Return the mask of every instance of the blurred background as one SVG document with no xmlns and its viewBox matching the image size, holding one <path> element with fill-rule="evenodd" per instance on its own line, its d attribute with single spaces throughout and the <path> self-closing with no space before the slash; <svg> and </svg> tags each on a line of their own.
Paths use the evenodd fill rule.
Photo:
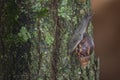
<svg viewBox="0 0 120 80">
<path fill-rule="evenodd" d="M 92 9 L 94 14 L 93 19 L 94 30 L 94 34 L 95 44 L 96 48 L 95 48 L 97 56 L 101 57 L 100 58 L 100 62 L 101 66 L 99 67 L 101 67 L 100 80 L 120 80 L 120 76 L 119 78 L 120 72 L 120 0 L 92 0 Z"/>
</svg>

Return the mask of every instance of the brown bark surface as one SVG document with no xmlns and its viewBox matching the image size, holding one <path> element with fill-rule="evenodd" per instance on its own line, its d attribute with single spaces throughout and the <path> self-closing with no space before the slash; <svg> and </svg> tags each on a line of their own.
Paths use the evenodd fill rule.
<svg viewBox="0 0 120 80">
<path fill-rule="evenodd" d="M 57 75 L 58 77 L 58 67 L 57 69 L 59 57 L 60 47 L 61 44 L 60 41 L 61 43 L 60 39 L 61 41 L 60 34 L 61 34 L 60 31 L 61 33 L 60 28 L 61 30 L 60 22 L 58 14 L 58 5 L 59 7 L 58 3 L 59 5 L 59 0 L 52 0 L 52 11 L 53 9 L 52 14 L 54 23 L 53 23 L 55 30 L 54 41 L 53 52 L 52 50 L 51 64 L 52 73 L 51 78 L 52 76 L 51 80 L 58 80 Z"/>
</svg>

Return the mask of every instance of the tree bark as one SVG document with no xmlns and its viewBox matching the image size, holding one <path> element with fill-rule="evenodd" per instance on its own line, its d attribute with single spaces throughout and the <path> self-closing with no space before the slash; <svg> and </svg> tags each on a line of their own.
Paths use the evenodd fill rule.
<svg viewBox="0 0 120 80">
<path fill-rule="evenodd" d="M 40 23 L 40 18 L 38 16 L 37 23 L 37 31 L 38 29 L 37 35 L 38 33 L 37 40 L 38 44 L 37 45 L 37 50 L 39 58 L 38 67 L 38 77 L 40 75 L 40 71 L 41 65 L 42 56 L 40 48 L 40 44 L 41 36 Z"/>
<path fill-rule="evenodd" d="M 29 75 L 30 71 L 29 68 L 30 56 L 31 58 L 30 53 L 31 44 L 30 40 L 29 40 L 25 42 L 21 42 L 19 37 L 18 34 L 20 32 L 20 28 L 23 26 L 28 26 L 28 22 L 26 21 L 25 23 L 25 19 L 28 18 L 28 15 L 27 15 L 23 12 L 20 10 L 21 6 L 23 7 L 23 4 L 20 3 L 22 3 L 20 0 L 19 4 L 14 0 L 7 1 L 5 0 L 1 0 L 0 3 L 0 34 L 0 80 L 30 80 Z M 19 16 L 18 18 L 16 17 Z M 24 25 L 23 23 L 24 21 Z"/>
<path fill-rule="evenodd" d="M 52 80 L 59 80 L 57 79 L 58 71 L 57 66 L 59 58 L 60 46 L 61 41 L 59 40 L 61 39 L 60 36 L 61 30 L 60 32 L 61 25 L 60 27 L 60 22 L 58 14 L 58 5 L 59 1 L 57 0 L 52 0 L 52 12 L 54 24 L 55 32 L 54 40 L 54 44 L 52 54 L 51 61 L 51 65 L 52 71 L 51 76 Z"/>
</svg>

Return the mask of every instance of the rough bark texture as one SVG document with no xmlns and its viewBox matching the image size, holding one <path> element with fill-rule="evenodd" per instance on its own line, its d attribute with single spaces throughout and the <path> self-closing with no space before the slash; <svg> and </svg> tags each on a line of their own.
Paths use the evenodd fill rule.
<svg viewBox="0 0 120 80">
<path fill-rule="evenodd" d="M 52 74 L 51 78 L 52 76 L 52 80 L 58 80 L 57 77 L 58 71 L 57 66 L 59 58 L 60 44 L 61 44 L 60 41 L 61 43 L 60 38 L 60 29 L 61 25 L 60 27 L 60 21 L 58 15 L 58 5 L 59 1 L 57 0 L 52 0 L 52 12 L 54 24 L 55 32 L 54 40 L 54 44 L 52 53 L 51 62 Z"/>
<path fill-rule="evenodd" d="M 40 70 L 41 64 L 42 56 L 40 48 L 40 44 L 41 36 L 40 23 L 40 18 L 38 18 L 37 23 L 37 31 L 38 29 L 37 35 L 38 33 L 37 40 L 37 44 L 38 42 L 37 47 L 37 51 L 39 56 L 38 67 L 38 75 L 40 75 Z"/>
<path fill-rule="evenodd" d="M 18 2 L 14 0 L 8 0 L 10 1 L 2 0 L 0 2 L 0 33 L 0 80 L 27 80 L 31 79 L 29 77 L 30 69 L 29 71 L 30 55 L 30 50 L 31 44 L 30 40 L 29 40 L 25 42 L 20 42 L 20 36 L 19 38 L 18 34 L 20 31 L 21 27 L 26 25 L 26 24 L 30 22 L 27 19 L 25 23 L 25 20 L 23 20 L 28 18 L 25 13 L 20 10 L 21 6 L 24 7 L 22 6 L 26 7 L 24 6 L 26 5 L 22 4 L 22 1 Z M 16 17 L 19 16 L 18 18 Z"/>
</svg>

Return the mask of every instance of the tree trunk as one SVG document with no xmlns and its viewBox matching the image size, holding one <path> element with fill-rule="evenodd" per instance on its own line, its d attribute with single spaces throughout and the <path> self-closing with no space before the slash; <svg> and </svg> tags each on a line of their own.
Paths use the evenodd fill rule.
<svg viewBox="0 0 120 80">
<path fill-rule="evenodd" d="M 54 25 L 55 31 L 54 44 L 52 53 L 51 62 L 52 73 L 51 74 L 52 79 L 50 80 L 58 80 L 57 77 L 58 71 L 57 66 L 59 58 L 60 44 L 61 43 L 60 38 L 61 40 L 60 35 L 61 31 L 60 30 L 61 26 L 60 25 L 60 21 L 58 15 L 58 5 L 59 1 L 57 0 L 52 0 L 52 10 Z"/>
<path fill-rule="evenodd" d="M 41 36 L 40 23 L 40 18 L 38 16 L 37 23 L 37 29 L 38 31 L 37 36 L 38 34 L 37 39 L 37 43 L 38 41 L 37 47 L 37 51 L 39 56 L 38 67 L 38 76 L 40 76 L 40 70 L 41 66 L 42 56 L 40 48 L 40 44 Z"/>
<path fill-rule="evenodd" d="M 7 1 L 1 0 L 0 3 L 0 27 L 1 25 L 0 30 L 0 80 L 30 80 L 29 74 L 30 74 L 29 66 L 30 60 L 31 55 L 30 54 L 31 43 L 29 39 L 26 41 L 20 41 L 24 39 L 23 38 L 18 36 L 18 32 L 19 33 L 22 26 L 25 26 L 26 30 L 29 22 L 29 20 L 24 20 L 28 18 L 29 15 L 25 13 L 20 10 L 23 5 L 25 8 L 25 4 L 22 4 L 22 1 L 18 2 L 14 0 L 11 0 Z"/>
</svg>

